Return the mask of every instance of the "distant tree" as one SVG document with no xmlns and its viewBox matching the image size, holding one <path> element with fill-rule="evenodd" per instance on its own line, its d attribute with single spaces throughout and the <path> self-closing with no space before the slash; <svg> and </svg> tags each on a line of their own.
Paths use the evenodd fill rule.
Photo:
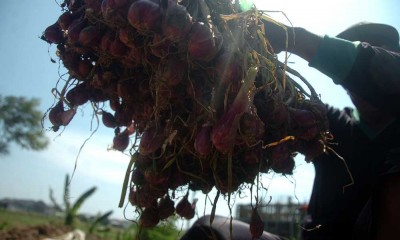
<svg viewBox="0 0 400 240">
<path fill-rule="evenodd" d="M 41 124 L 41 120 L 43 115 L 38 109 L 39 104 L 39 100 L 35 98 L 29 99 L 22 97 L 8 96 L 4 97 L 0 95 L 0 155 L 4 155 L 9 153 L 9 143 L 14 142 L 24 149 L 35 150 L 42 150 L 46 148 L 49 142 L 43 131 Z"/>
</svg>

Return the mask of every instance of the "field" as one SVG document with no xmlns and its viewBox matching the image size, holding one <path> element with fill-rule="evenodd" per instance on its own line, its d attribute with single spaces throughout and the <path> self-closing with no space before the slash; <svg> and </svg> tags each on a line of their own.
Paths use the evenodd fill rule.
<svg viewBox="0 0 400 240">
<path fill-rule="evenodd" d="M 116 240 L 124 240 L 126 239 L 135 240 L 137 237 L 138 230 L 135 224 L 126 229 L 109 226 L 102 226 L 97 228 L 92 234 L 88 234 L 91 223 L 79 221 L 77 221 L 75 228 L 65 226 L 63 223 L 64 219 L 62 217 L 48 216 L 33 213 L 17 212 L 10 212 L 0 208 L 0 240 L 25 240 L 42 239 L 48 237 L 54 237 L 62 235 L 74 229 L 79 229 L 85 231 L 87 240 L 103 240 L 107 239 Z M 180 232 L 173 227 L 173 224 L 166 223 L 159 227 L 142 231 L 140 235 L 140 239 L 178 239 Z"/>
<path fill-rule="evenodd" d="M 41 215 L 36 213 L 14 212 L 7 211 L 1 208 L 0 213 L 0 229 L 3 230 L 8 230 L 14 227 L 32 226 L 37 225 L 47 224 L 62 225 L 63 221 L 63 219 L 58 217 Z"/>
</svg>

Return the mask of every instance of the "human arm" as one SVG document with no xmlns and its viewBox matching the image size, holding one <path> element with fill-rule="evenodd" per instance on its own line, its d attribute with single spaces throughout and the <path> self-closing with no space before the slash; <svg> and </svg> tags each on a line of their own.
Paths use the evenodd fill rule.
<svg viewBox="0 0 400 240">
<path fill-rule="evenodd" d="M 358 45 L 349 41 L 341 39 L 333 38 L 326 36 L 320 36 L 300 27 L 292 27 L 281 25 L 268 21 L 264 21 L 266 36 L 274 52 L 279 53 L 283 51 L 287 51 L 299 56 L 308 62 L 310 66 L 315 68 L 329 77 L 337 84 L 341 84 L 352 68 L 358 53 Z"/>
<path fill-rule="evenodd" d="M 283 51 L 287 51 L 297 55 L 306 60 L 306 61 L 310 61 L 316 53 L 319 46 L 323 39 L 323 37 L 313 33 L 303 28 L 299 27 L 291 27 L 278 23 L 267 20 L 263 21 L 266 36 L 275 53 L 279 53 Z M 286 46 L 286 42 L 289 44 Z"/>
<path fill-rule="evenodd" d="M 278 25 L 269 21 L 265 21 L 265 27 L 266 35 L 270 40 L 270 44 L 276 53 L 286 50 L 295 54 L 308 61 L 310 66 L 315 68 L 331 78 L 335 83 L 344 87 L 350 95 L 360 114 L 360 118 L 364 120 L 372 129 L 370 132 L 378 133 L 395 119 L 399 116 L 400 108 L 400 63 L 400 54 L 386 50 L 382 48 L 373 46 L 367 43 L 355 42 L 328 36 L 321 37 L 301 28 Z M 287 36 L 288 36 L 288 47 L 285 46 Z M 286 27 L 287 34 L 284 29 Z"/>
<path fill-rule="evenodd" d="M 341 82 L 339 82 L 342 86 L 374 106 L 386 112 L 399 116 L 400 110 L 400 53 L 393 52 L 377 47 L 372 46 L 366 43 L 361 43 L 359 49 L 358 54 L 353 67 L 345 79 Z"/>
</svg>

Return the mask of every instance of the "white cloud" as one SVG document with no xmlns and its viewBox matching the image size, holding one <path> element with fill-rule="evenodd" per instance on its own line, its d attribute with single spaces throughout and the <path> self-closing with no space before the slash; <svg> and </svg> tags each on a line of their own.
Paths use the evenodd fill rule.
<svg viewBox="0 0 400 240">
<path fill-rule="evenodd" d="M 76 162 L 77 166 L 76 171 L 80 173 L 94 178 L 116 183 L 122 183 L 124 175 L 130 159 L 128 155 L 113 150 L 109 150 L 110 144 L 112 141 L 112 135 L 108 136 L 109 135 L 99 132 L 94 134 L 94 136 L 85 143 L 85 139 L 87 139 L 91 132 L 85 134 L 75 131 L 68 131 L 71 129 L 66 129 L 61 136 L 55 138 L 47 154 L 44 154 L 44 158 L 48 161 L 60 165 L 68 171 L 72 173 Z"/>
</svg>

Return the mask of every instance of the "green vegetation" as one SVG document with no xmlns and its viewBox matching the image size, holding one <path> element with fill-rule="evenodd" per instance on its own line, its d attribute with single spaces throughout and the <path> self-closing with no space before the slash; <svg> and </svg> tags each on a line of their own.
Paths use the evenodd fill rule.
<svg viewBox="0 0 400 240">
<path fill-rule="evenodd" d="M 65 225 L 69 226 L 69 225 L 73 226 L 76 217 L 80 208 L 87 199 L 92 195 L 93 195 L 97 188 L 96 187 L 92 187 L 82 194 L 72 206 L 69 200 L 69 176 L 67 175 L 66 174 L 65 187 L 64 197 L 65 209 L 66 216 L 65 221 Z"/>
<path fill-rule="evenodd" d="M 163 222 L 156 227 L 155 228 L 141 229 L 139 234 L 139 238 L 138 239 L 142 240 L 151 239 L 174 240 L 179 239 L 179 237 L 184 233 L 178 230 L 180 229 L 176 229 L 175 225 L 175 221 L 174 219 Z"/>
<path fill-rule="evenodd" d="M 69 176 L 67 173 L 65 180 L 64 189 L 64 193 L 63 197 L 64 201 L 64 208 L 60 207 L 60 206 L 56 201 L 53 195 L 53 192 L 51 188 L 50 191 L 50 199 L 52 202 L 54 206 L 54 208 L 60 211 L 63 211 L 65 214 L 64 224 L 68 226 L 74 226 L 75 220 L 78 214 L 78 212 L 81 207 L 86 200 L 91 196 L 92 196 L 97 189 L 96 187 L 93 187 L 89 189 L 80 196 L 79 197 L 73 204 L 70 202 L 69 193 L 70 192 L 69 187 L 69 183 L 70 181 Z M 107 215 L 107 216 L 111 215 L 111 213 Z M 105 217 L 103 216 L 99 216 L 103 218 Z"/>
<path fill-rule="evenodd" d="M 97 229 L 98 225 L 102 223 L 103 222 L 107 221 L 109 217 L 113 212 L 114 211 L 109 211 L 104 214 L 97 217 L 93 222 L 90 227 L 88 231 L 90 233 L 92 233 Z M 102 229 L 102 231 L 107 231 L 107 227 L 106 229 Z"/>
<path fill-rule="evenodd" d="M 100 215 L 92 220 L 87 222 L 80 221 L 78 211 L 85 201 L 96 191 L 96 187 L 92 187 L 81 195 L 73 205 L 69 200 L 69 175 L 67 174 L 65 179 L 64 188 L 64 205 L 62 208 L 55 200 L 52 189 L 50 189 L 50 199 L 57 210 L 64 212 L 64 225 L 76 227 L 90 234 L 94 234 L 103 237 L 104 239 L 129 240 L 135 239 L 136 236 L 139 240 L 153 239 L 172 240 L 179 239 L 179 235 L 182 231 L 177 230 L 175 226 L 175 219 L 163 222 L 154 228 L 140 229 L 136 223 L 132 223 L 129 228 L 125 229 L 110 226 L 106 224 L 109 217 L 112 213 L 112 210 Z"/>
<path fill-rule="evenodd" d="M 144 229 L 139 232 L 138 226 L 133 223 L 127 228 L 122 228 L 106 225 L 101 227 L 97 227 L 91 234 L 90 229 L 94 223 L 90 221 L 86 222 L 81 220 L 78 217 L 75 221 L 75 226 L 88 234 L 88 239 L 95 238 L 93 239 L 116 240 L 174 240 L 178 239 L 184 233 L 175 227 L 174 221 L 165 222 L 154 228 Z M 32 226 L 45 225 L 50 224 L 56 226 L 65 227 L 63 217 L 48 216 L 32 213 L 14 212 L 10 212 L 0 208 L 0 231 L 7 231 L 15 227 Z"/>
<path fill-rule="evenodd" d="M 38 225 L 47 224 L 62 225 L 63 223 L 63 219 L 59 217 L 43 215 L 35 213 L 17 212 L 13 212 L 7 211 L 3 209 L 0 209 L 0 230 L 4 230 L 6 231 L 10 229 L 15 227 L 30 226 L 34 226 Z"/>
</svg>

